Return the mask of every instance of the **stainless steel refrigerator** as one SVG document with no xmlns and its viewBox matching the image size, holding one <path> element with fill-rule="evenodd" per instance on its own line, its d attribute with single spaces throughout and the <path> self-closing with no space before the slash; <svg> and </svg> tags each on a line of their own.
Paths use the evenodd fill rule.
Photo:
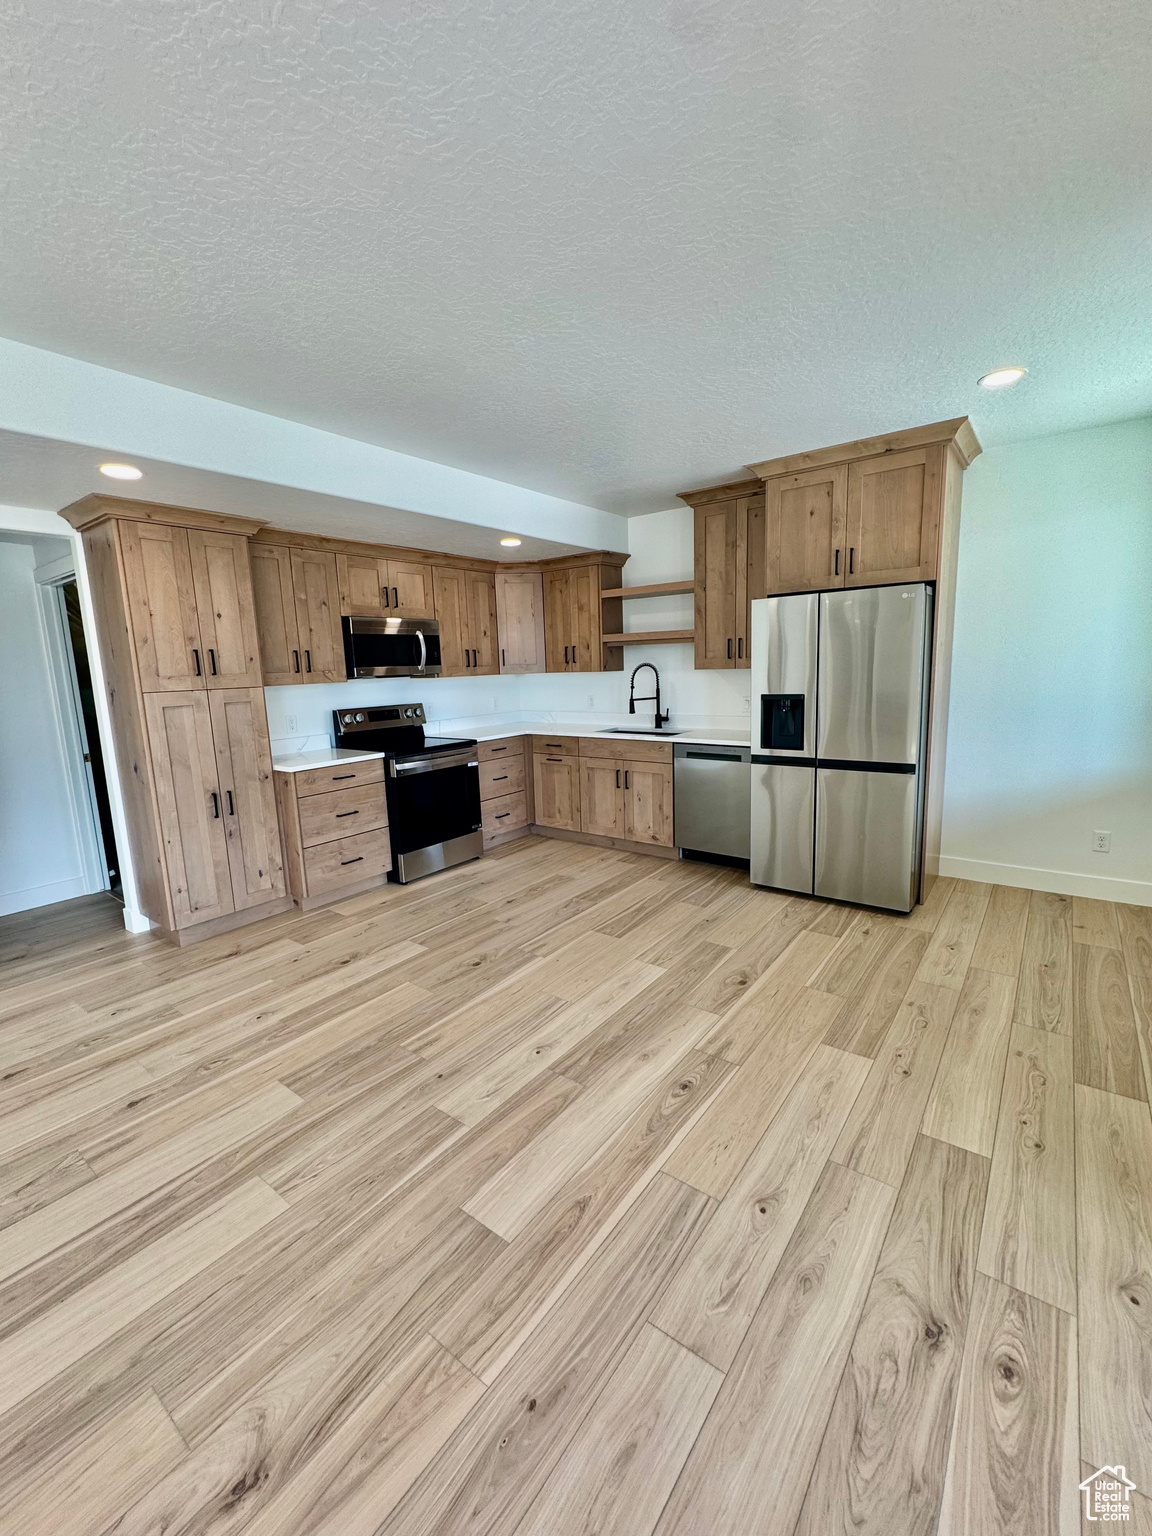
<svg viewBox="0 0 1152 1536">
<path fill-rule="evenodd" d="M 752 697 L 751 878 L 755 884 L 906 912 L 920 900 L 933 589 L 923 583 L 771 597 L 752 602 Z"/>
</svg>

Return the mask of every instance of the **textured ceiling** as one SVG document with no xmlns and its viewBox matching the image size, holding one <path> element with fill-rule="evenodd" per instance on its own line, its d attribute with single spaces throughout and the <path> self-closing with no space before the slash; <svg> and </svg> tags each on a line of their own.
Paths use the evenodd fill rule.
<svg viewBox="0 0 1152 1536">
<path fill-rule="evenodd" d="M 1150 10 L 1143 0 L 774 0 L 198 0 L 10 0 L 0 22 L 0 334 L 615 511 L 667 506 L 671 493 L 769 455 L 968 412 L 985 443 L 1119 418 L 1152 409 Z M 999 398 L 975 390 L 977 374 L 1011 360 L 1031 367 L 1025 384 Z"/>
</svg>

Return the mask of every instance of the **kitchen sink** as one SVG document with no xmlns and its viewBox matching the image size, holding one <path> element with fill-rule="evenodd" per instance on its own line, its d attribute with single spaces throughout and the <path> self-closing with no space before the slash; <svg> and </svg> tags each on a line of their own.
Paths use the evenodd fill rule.
<svg viewBox="0 0 1152 1536">
<path fill-rule="evenodd" d="M 636 736 L 650 736 L 660 738 L 673 737 L 683 733 L 673 730 L 630 727 L 603 728 L 600 734 L 622 734 Z"/>
</svg>

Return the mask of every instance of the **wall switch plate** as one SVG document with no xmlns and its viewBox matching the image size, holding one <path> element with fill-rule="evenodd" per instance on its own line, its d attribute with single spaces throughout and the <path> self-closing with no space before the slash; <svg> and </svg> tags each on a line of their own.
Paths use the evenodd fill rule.
<svg viewBox="0 0 1152 1536">
<path fill-rule="evenodd" d="M 1110 831 L 1098 831 L 1093 831 L 1092 838 L 1092 851 L 1102 853 L 1110 853 L 1111 835 Z"/>
</svg>

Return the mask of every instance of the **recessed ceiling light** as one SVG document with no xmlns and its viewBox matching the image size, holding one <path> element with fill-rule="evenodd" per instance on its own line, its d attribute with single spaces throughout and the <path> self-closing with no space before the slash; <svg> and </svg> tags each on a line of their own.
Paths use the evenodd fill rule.
<svg viewBox="0 0 1152 1536">
<path fill-rule="evenodd" d="M 127 481 L 134 481 L 142 478 L 143 472 L 135 466 L 130 464 L 114 462 L 100 464 L 99 469 L 102 474 L 113 479 Z"/>
<path fill-rule="evenodd" d="M 516 547 L 520 546 L 522 542 L 520 538 L 516 537 L 505 537 L 500 539 L 500 544 L 505 547 Z"/>
<path fill-rule="evenodd" d="M 1011 387 L 1020 381 L 1027 372 L 1026 368 L 1016 365 L 996 369 L 978 378 L 978 384 L 985 389 L 996 390 Z"/>
</svg>

